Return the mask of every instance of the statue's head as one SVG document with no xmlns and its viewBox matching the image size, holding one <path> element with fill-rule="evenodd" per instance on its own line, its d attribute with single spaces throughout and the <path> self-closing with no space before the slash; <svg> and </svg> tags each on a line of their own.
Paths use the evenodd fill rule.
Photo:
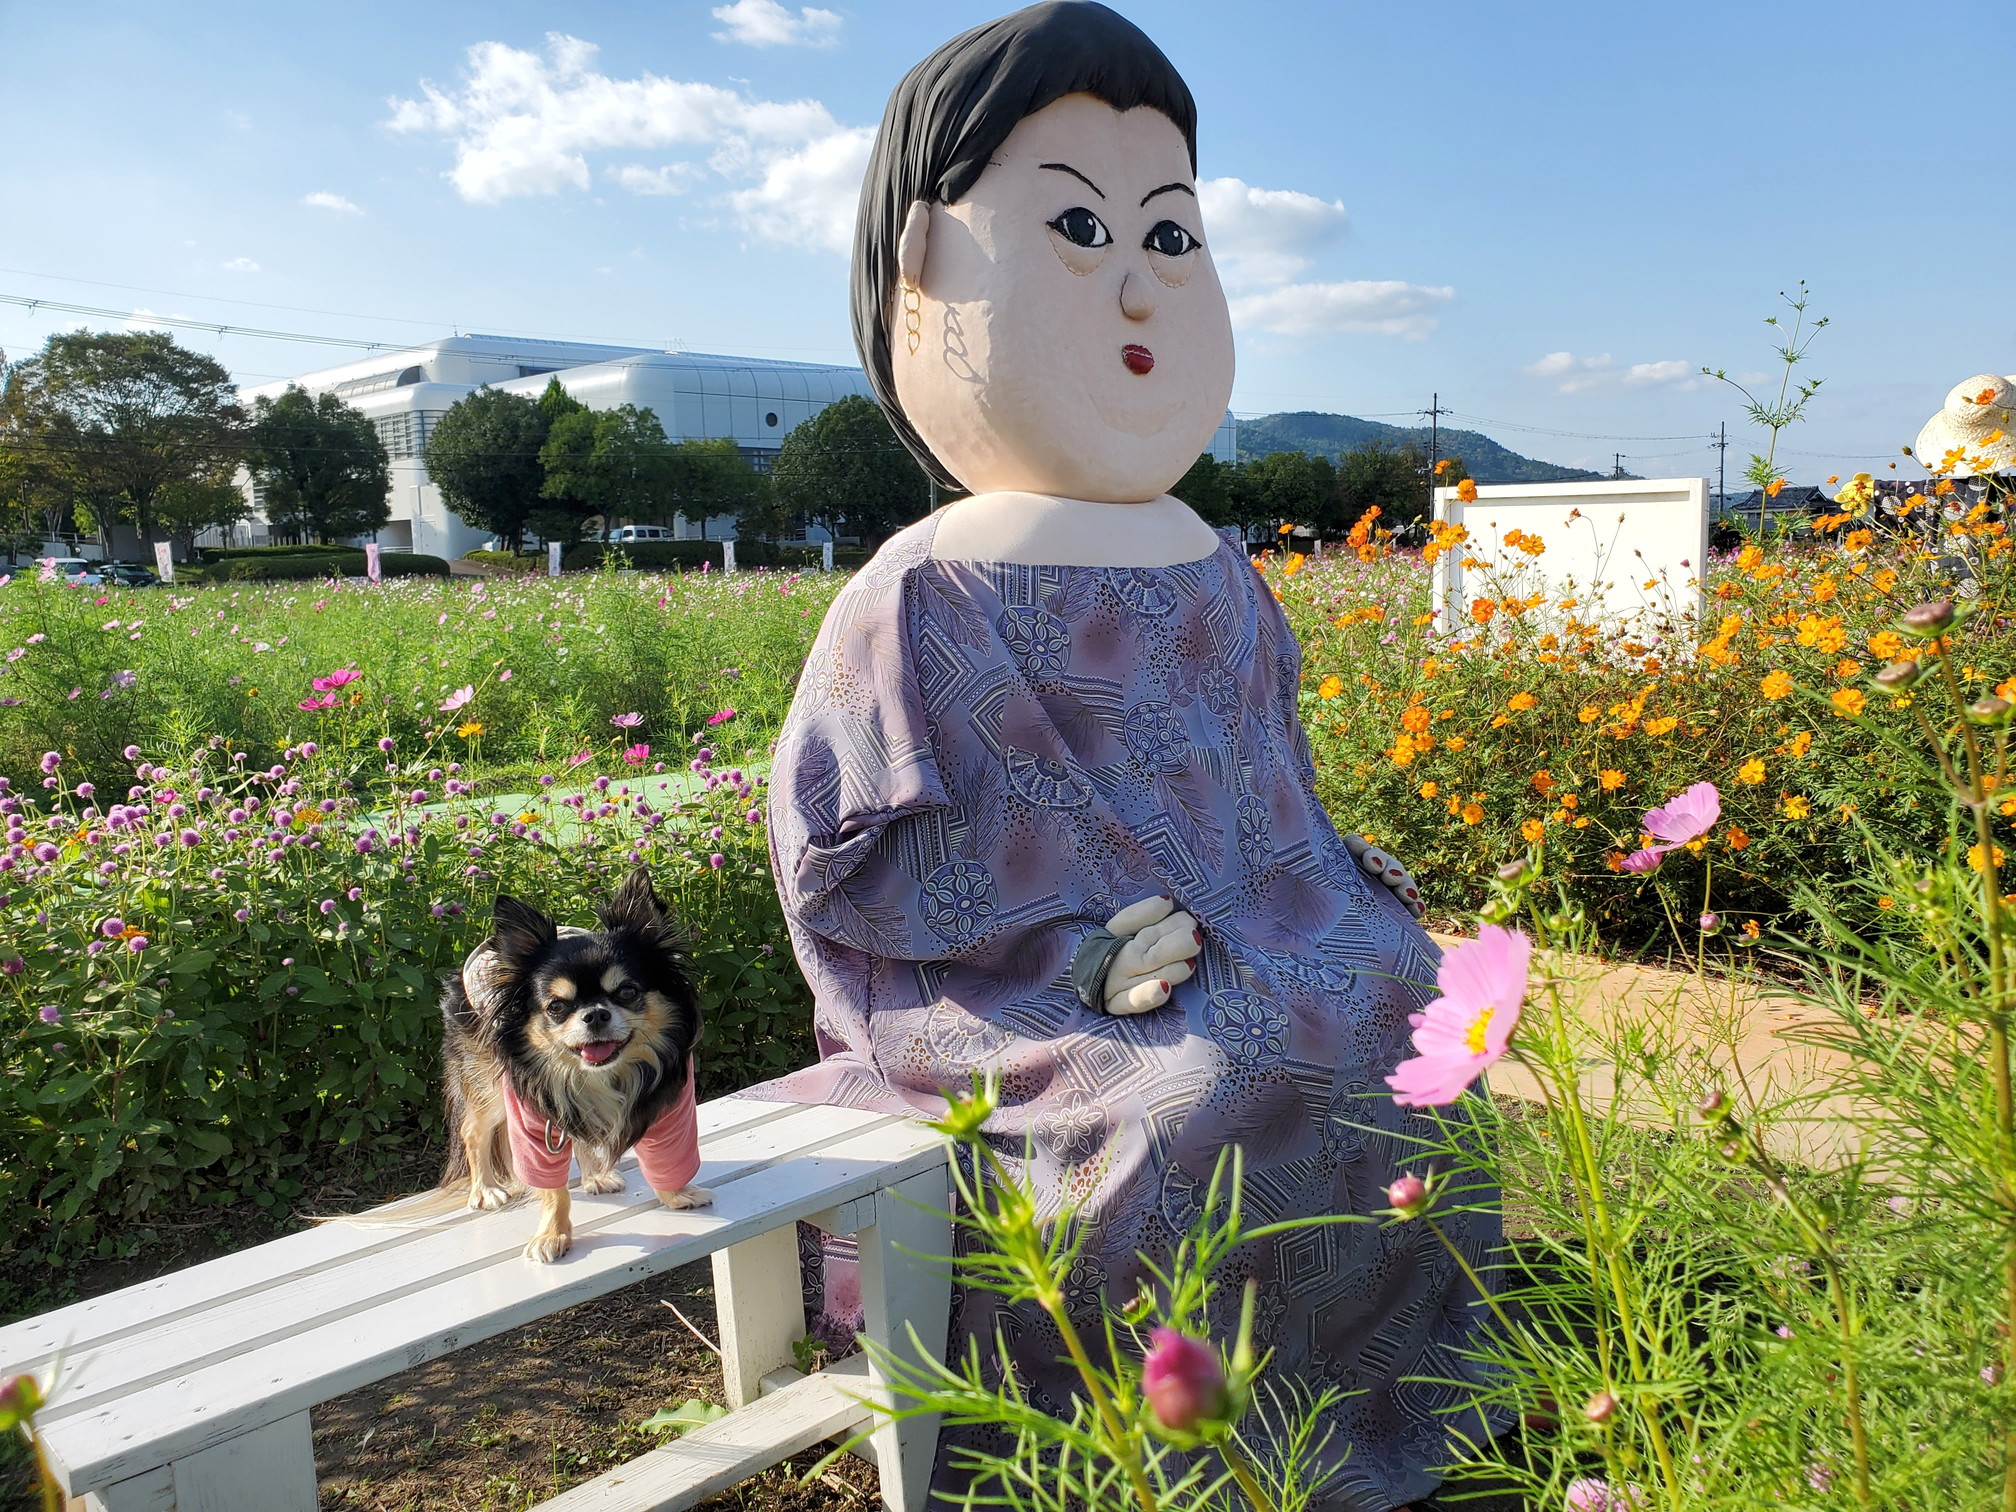
<svg viewBox="0 0 2016 1512">
<path fill-rule="evenodd" d="M 1139 28 L 1094 0 L 1048 0 L 960 35 L 912 69 L 889 99 L 863 187 L 854 248 L 852 307 L 855 334 L 873 390 L 899 435 L 938 481 L 975 492 L 1018 490 L 1106 502 L 1151 500 L 1166 491 L 1208 446 L 1231 394 L 1233 359 L 1229 313 L 1197 212 L 1194 101 L 1179 74 Z"/>
</svg>

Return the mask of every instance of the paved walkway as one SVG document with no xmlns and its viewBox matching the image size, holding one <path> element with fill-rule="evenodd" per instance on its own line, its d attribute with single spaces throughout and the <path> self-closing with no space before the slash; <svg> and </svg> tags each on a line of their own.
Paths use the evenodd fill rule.
<svg viewBox="0 0 2016 1512">
<path fill-rule="evenodd" d="M 1764 1125 L 1766 1147 L 1781 1158 L 1824 1167 L 1854 1153 L 1853 1098 L 1825 1090 L 1843 1083 L 1854 1071 L 1848 1055 L 1810 1043 L 1801 1034 L 1834 1021 L 1827 1010 L 1810 1008 L 1767 986 L 1634 965 L 1609 965 L 1583 957 L 1566 957 L 1554 966 L 1566 983 L 1562 994 L 1591 1033 L 1581 1086 L 1599 1104 L 1618 1097 L 1616 1066 L 1597 1046 L 1656 1053 L 1679 1061 L 1658 1090 L 1685 1094 L 1675 1107 L 1664 1106 L 1641 1073 L 1626 1077 L 1621 1112 L 1638 1126 L 1700 1130 L 1693 1104 L 1711 1086 L 1725 1086 L 1738 1108 L 1793 1102 Z M 1539 1101 L 1542 1087 L 1527 1069 L 1508 1058 L 1489 1074 L 1492 1092 Z M 1529 998 L 1528 1013 L 1535 1012 L 1542 961 L 1535 958 L 1535 997 Z M 1461 943 L 1459 936 L 1435 935 L 1444 948 Z"/>
</svg>

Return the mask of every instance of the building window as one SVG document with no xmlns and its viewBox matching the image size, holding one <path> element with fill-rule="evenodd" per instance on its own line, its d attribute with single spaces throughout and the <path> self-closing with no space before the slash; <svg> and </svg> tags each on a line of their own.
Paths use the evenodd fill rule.
<svg viewBox="0 0 2016 1512">
<path fill-rule="evenodd" d="M 765 419 L 766 426 L 774 428 L 779 424 L 779 417 L 777 413 L 773 411 L 771 412 L 766 412 Z"/>
<path fill-rule="evenodd" d="M 424 456 L 427 438 L 435 424 L 446 411 L 415 410 L 377 418 L 374 423 L 391 459 L 410 459 Z"/>
</svg>

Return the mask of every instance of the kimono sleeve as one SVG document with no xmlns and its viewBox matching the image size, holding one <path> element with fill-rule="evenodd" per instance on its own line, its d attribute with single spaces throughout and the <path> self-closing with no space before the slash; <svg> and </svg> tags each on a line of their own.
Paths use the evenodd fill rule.
<svg viewBox="0 0 2016 1512">
<path fill-rule="evenodd" d="M 914 570 L 888 583 L 857 579 L 836 599 L 807 660 L 774 760 L 769 801 L 770 842 L 776 883 L 788 919 L 828 939 L 881 957 L 926 955 L 910 944 L 904 881 L 876 850 L 892 826 L 951 807 L 933 748 L 933 726 L 919 696 Z"/>
</svg>

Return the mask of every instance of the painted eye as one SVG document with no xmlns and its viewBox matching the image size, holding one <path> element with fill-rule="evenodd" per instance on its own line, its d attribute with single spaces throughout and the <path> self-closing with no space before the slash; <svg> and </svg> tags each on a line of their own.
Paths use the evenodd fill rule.
<svg viewBox="0 0 2016 1512">
<path fill-rule="evenodd" d="M 1143 244 L 1146 249 L 1170 257 L 1180 257 L 1196 249 L 1201 244 L 1196 237 L 1172 220 L 1163 220 L 1155 225 L 1148 233 Z"/>
<path fill-rule="evenodd" d="M 1070 208 L 1048 223 L 1049 227 L 1074 245 L 1085 248 L 1097 248 L 1110 244 L 1113 239 L 1109 230 L 1095 213 L 1082 206 Z"/>
</svg>

